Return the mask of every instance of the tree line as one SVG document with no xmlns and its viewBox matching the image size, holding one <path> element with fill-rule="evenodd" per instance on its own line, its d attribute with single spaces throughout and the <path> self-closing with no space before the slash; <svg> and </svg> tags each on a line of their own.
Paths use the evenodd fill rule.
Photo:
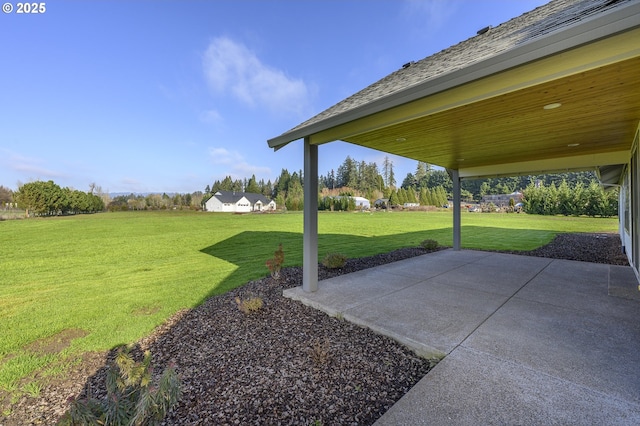
<svg viewBox="0 0 640 426">
<path fill-rule="evenodd" d="M 203 193 L 200 190 L 192 193 L 175 193 L 170 195 L 166 193 L 161 194 L 157 193 L 145 194 L 140 194 L 118 195 L 112 198 L 107 206 L 107 210 L 112 211 L 143 210 L 154 210 L 183 209 L 198 210 L 202 208 Z"/>
<path fill-rule="evenodd" d="M 35 181 L 21 185 L 17 191 L 11 195 L 20 208 L 25 208 L 27 216 L 32 214 L 40 216 L 47 216 L 73 214 L 82 214 L 99 212 L 104 210 L 105 206 L 101 197 L 93 192 L 97 189 L 94 184 L 88 193 L 66 187 L 62 188 L 50 180 L 46 182 L 42 181 Z"/>
<path fill-rule="evenodd" d="M 319 208 L 323 210 L 354 210 L 355 204 L 348 201 L 348 196 L 360 196 L 368 199 L 373 206 L 376 200 L 384 200 L 387 206 L 414 205 L 443 207 L 452 198 L 453 182 L 446 171 L 423 162 L 417 162 L 415 173 L 408 173 L 400 186 L 396 187 L 395 173 L 392 161 L 386 156 L 381 168 L 374 162 L 357 161 L 348 156 L 337 168 L 319 176 L 318 185 Z M 461 181 L 461 194 L 463 202 L 474 203 L 480 202 L 485 195 L 509 194 L 519 191 L 524 193 L 524 211 L 534 214 L 552 214 L 609 216 L 617 214 L 617 190 L 604 191 L 593 172 L 571 172 L 567 173 L 479 179 L 466 179 Z M 304 179 L 302 170 L 292 173 L 283 168 L 280 175 L 274 182 L 255 179 L 255 174 L 248 179 L 233 179 L 229 176 L 206 187 L 203 202 L 219 190 L 252 192 L 262 194 L 276 201 L 277 207 L 292 210 L 302 210 L 304 203 L 303 187 Z M 545 198 L 545 203 L 538 202 Z"/>
<path fill-rule="evenodd" d="M 232 179 L 230 175 L 207 186 L 204 191 L 182 194 L 138 194 L 120 195 L 111 199 L 93 184 L 87 193 L 67 188 L 61 188 L 52 181 L 44 182 L 38 181 L 22 185 L 14 195 L 8 188 L 0 186 L 0 207 L 13 201 L 39 215 L 89 213 L 106 209 L 110 210 L 201 209 L 204 203 L 218 190 L 259 193 L 274 200 L 280 209 L 302 210 L 304 206 L 303 184 L 304 178 L 302 170 L 291 173 L 285 168 L 274 181 L 261 179 L 257 180 L 254 174 L 248 179 Z M 348 156 L 337 168 L 319 176 L 318 183 L 319 208 L 323 209 L 342 210 L 353 210 L 355 203 L 331 200 L 338 196 L 360 196 L 368 199 L 373 207 L 376 200 L 383 200 L 386 206 L 420 205 L 441 207 L 447 205 L 452 196 L 453 184 L 447 172 L 423 162 L 417 162 L 415 172 L 408 174 L 397 188 L 393 162 L 386 156 L 381 168 L 374 162 L 357 161 Z M 485 195 L 508 194 L 518 191 L 523 192 L 524 211 L 534 214 L 550 214 L 612 216 L 617 214 L 617 189 L 605 192 L 593 172 L 573 172 L 569 173 L 467 180 L 461 180 L 462 201 L 470 203 L 480 202 Z M 103 201 L 101 205 L 95 197 Z"/>
<path fill-rule="evenodd" d="M 523 191 L 524 211 L 533 214 L 550 214 L 604 216 L 617 215 L 618 203 L 618 189 L 605 191 L 598 181 L 595 173 L 586 171 L 552 174 L 476 179 L 466 179 L 461 181 L 461 197 L 463 202 L 480 203 L 485 195 L 509 194 Z M 321 195 L 348 194 L 362 196 L 372 201 L 379 198 L 387 199 L 390 206 L 400 206 L 417 203 L 423 206 L 445 206 L 452 199 L 453 183 L 448 173 L 427 163 L 417 162 L 415 172 L 407 174 L 399 188 L 396 188 L 392 162 L 385 156 L 382 172 L 375 163 L 356 162 L 348 156 L 339 167 L 320 177 L 319 188 Z M 544 198 L 545 203 L 538 202 Z"/>
<path fill-rule="evenodd" d="M 592 182 L 587 185 L 579 182 L 572 186 L 564 179 L 558 186 L 553 182 L 549 185 L 539 182 L 530 184 L 524 189 L 523 193 L 526 212 L 531 214 L 576 216 L 581 215 L 609 217 L 618 215 L 618 191 L 604 191 L 601 185 L 596 182 Z"/>
</svg>

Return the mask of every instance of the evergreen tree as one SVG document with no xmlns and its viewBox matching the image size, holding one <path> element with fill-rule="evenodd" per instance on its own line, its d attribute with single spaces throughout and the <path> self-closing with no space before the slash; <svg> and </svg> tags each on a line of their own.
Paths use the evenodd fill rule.
<svg viewBox="0 0 640 426">
<path fill-rule="evenodd" d="M 407 193 L 406 189 L 402 188 L 401 188 L 397 191 L 398 201 L 400 205 L 403 205 L 408 202 L 407 197 Z"/>
<path fill-rule="evenodd" d="M 393 169 L 393 165 L 392 164 L 390 169 L 389 176 L 389 186 L 395 188 L 396 183 L 395 176 Z"/>
<path fill-rule="evenodd" d="M 385 186 L 390 187 L 395 185 L 395 178 L 393 172 L 393 163 L 391 159 L 386 155 L 383 161 L 383 166 L 382 175 L 384 180 Z"/>
<path fill-rule="evenodd" d="M 417 186 L 420 186 L 421 183 L 426 177 L 430 167 L 427 163 L 419 161 L 418 161 L 414 178 Z"/>
<path fill-rule="evenodd" d="M 415 188 L 416 186 L 416 179 L 413 174 L 409 173 L 407 173 L 407 174 L 401 185 L 401 188 L 409 189 L 410 188 Z"/>
<path fill-rule="evenodd" d="M 433 197 L 434 204 L 439 207 L 443 206 L 447 204 L 448 204 L 448 197 L 444 187 L 440 186 L 436 188 L 435 189 Z"/>
<path fill-rule="evenodd" d="M 234 192 L 243 192 L 244 186 L 244 185 L 242 181 L 243 180 L 237 179 L 232 184 L 231 190 Z"/>
<path fill-rule="evenodd" d="M 407 193 L 407 202 L 412 203 L 418 203 L 418 200 L 416 199 L 416 195 L 414 190 L 413 187 L 406 189 Z"/>
<path fill-rule="evenodd" d="M 287 169 L 282 169 L 281 173 L 279 177 L 276 181 L 274 191 L 276 196 L 282 194 L 286 198 L 286 192 L 289 185 L 290 179 L 291 181 L 291 176 Z"/>
<path fill-rule="evenodd" d="M 423 187 L 420 189 L 419 202 L 422 206 L 426 206 L 431 205 L 430 202 L 429 196 L 427 192 L 429 188 Z"/>
<path fill-rule="evenodd" d="M 397 191 L 393 190 L 391 190 L 389 200 L 389 205 L 391 206 L 395 206 L 400 205 L 400 200 L 399 202 Z"/>
<path fill-rule="evenodd" d="M 217 190 L 226 191 L 232 191 L 234 190 L 233 186 L 234 184 L 232 179 L 231 176 L 227 176 L 222 180 L 224 181 L 220 182 L 219 187 Z"/>
<path fill-rule="evenodd" d="M 376 182 L 375 189 L 384 193 L 385 189 L 384 180 L 382 176 L 383 175 L 377 174 L 376 178 Z M 385 198 L 389 198 L 386 196 L 382 197 Z M 377 170 L 377 165 L 376 168 Z"/>
<path fill-rule="evenodd" d="M 358 174 L 357 163 L 349 156 L 347 156 L 342 165 L 338 167 L 336 178 L 336 182 L 338 187 L 343 187 L 358 188 Z"/>
<path fill-rule="evenodd" d="M 259 186 L 256 180 L 255 174 L 253 174 L 251 178 L 248 181 L 244 192 L 250 193 L 254 193 L 258 194 L 261 193 L 260 187 Z"/>
<path fill-rule="evenodd" d="M 483 181 L 480 187 L 479 193 L 480 197 L 483 197 L 491 193 L 491 188 L 489 183 L 488 180 L 484 180 L 486 181 Z"/>
<path fill-rule="evenodd" d="M 286 192 L 285 203 L 288 210 L 303 210 L 304 201 L 303 188 L 300 181 L 297 177 L 297 173 L 295 171 L 291 178 L 290 184 Z"/>
<path fill-rule="evenodd" d="M 267 197 L 271 198 L 272 196 L 273 198 L 273 186 L 270 179 L 269 181 L 268 179 L 267 183 L 262 185 L 261 193 Z"/>
</svg>

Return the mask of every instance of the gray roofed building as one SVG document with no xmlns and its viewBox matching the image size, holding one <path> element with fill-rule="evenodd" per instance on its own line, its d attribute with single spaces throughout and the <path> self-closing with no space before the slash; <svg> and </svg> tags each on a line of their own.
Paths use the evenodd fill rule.
<svg viewBox="0 0 640 426">
<path fill-rule="evenodd" d="M 270 200 L 262 194 L 230 191 L 217 191 L 210 199 L 205 202 L 205 210 L 212 212 L 246 212 L 257 211 L 276 210 L 276 205 L 275 201 Z"/>
</svg>

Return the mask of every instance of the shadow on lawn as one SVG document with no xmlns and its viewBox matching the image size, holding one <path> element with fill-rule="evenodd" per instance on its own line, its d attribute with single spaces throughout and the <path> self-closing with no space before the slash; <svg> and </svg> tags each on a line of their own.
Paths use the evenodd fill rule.
<svg viewBox="0 0 640 426">
<path fill-rule="evenodd" d="M 301 233 L 279 232 L 245 231 L 225 240 L 202 249 L 202 253 L 221 259 L 238 267 L 211 291 L 201 302 L 212 296 L 221 294 L 255 279 L 268 276 L 269 272 L 265 264 L 266 260 L 272 257 L 279 244 L 282 244 L 285 255 L 285 267 L 302 265 L 303 237 Z M 319 261 L 328 253 L 337 252 L 342 253 L 349 257 L 363 257 L 387 252 L 406 247 L 418 247 L 424 239 L 435 239 L 442 246 L 452 246 L 452 228 L 442 228 L 415 232 L 367 237 L 339 234 L 320 234 L 318 244 Z M 513 250 L 516 245 L 509 243 L 521 239 L 525 232 L 527 241 L 540 241 L 540 246 L 549 242 L 557 232 L 550 231 L 527 230 L 466 226 L 462 226 L 462 248 L 477 248 L 481 247 L 493 250 Z M 102 361 L 97 361 L 101 366 L 95 365 L 97 372 L 87 379 L 81 394 L 92 395 L 102 386 L 107 366 L 115 357 L 116 349 L 112 349 Z M 179 318 L 174 324 L 165 326 L 162 334 L 171 332 L 172 328 L 181 324 Z M 264 274 L 256 278 L 256 270 L 264 269 Z M 134 353 L 140 356 L 139 346 L 136 342 Z M 477 243 L 485 241 L 482 247 Z"/>
<path fill-rule="evenodd" d="M 303 238 L 302 233 L 283 232 L 245 231 L 232 237 L 200 250 L 201 252 L 233 264 L 237 267 L 225 280 L 217 285 L 203 300 L 229 290 L 252 280 L 261 278 L 269 275 L 269 271 L 266 265 L 266 261 L 274 256 L 274 252 L 278 249 L 279 244 L 282 244 L 285 260 L 284 267 L 302 266 Z M 339 234 L 322 234 L 318 236 L 318 251 L 319 263 L 327 253 L 341 253 L 350 258 L 368 256 L 405 247 L 418 247 L 421 241 L 428 238 L 436 239 L 444 245 L 450 244 L 451 238 L 451 230 L 444 229 L 419 232 L 369 237 Z M 376 247 L 385 247 L 381 252 Z M 260 275 L 256 277 L 256 270 Z"/>
<path fill-rule="evenodd" d="M 202 301 L 255 279 L 267 276 L 269 272 L 265 264 L 267 260 L 273 257 L 278 245 L 282 244 L 285 260 L 284 267 L 302 265 L 303 237 L 302 233 L 284 232 L 244 231 L 232 237 L 200 250 L 201 252 L 228 262 L 238 267 L 227 278 L 208 293 Z M 369 256 L 407 247 L 419 247 L 421 242 L 426 239 L 434 239 L 442 246 L 452 246 L 452 227 L 405 233 L 367 237 L 344 234 L 319 234 L 318 239 L 318 251 L 319 263 L 329 253 L 341 253 L 350 258 Z M 476 249 L 505 250 L 511 251 L 521 246 L 523 238 L 532 245 L 529 249 L 548 243 L 558 231 L 513 229 L 492 227 L 462 226 L 462 248 Z M 264 275 L 256 276 L 256 271 L 264 270 Z"/>
</svg>

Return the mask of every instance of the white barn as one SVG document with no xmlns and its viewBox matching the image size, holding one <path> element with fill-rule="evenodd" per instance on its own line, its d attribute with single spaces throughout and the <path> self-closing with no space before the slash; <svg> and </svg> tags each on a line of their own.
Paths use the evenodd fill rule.
<svg viewBox="0 0 640 426">
<path fill-rule="evenodd" d="M 210 199 L 205 202 L 204 207 L 205 211 L 212 212 L 235 212 L 233 213 L 243 212 L 264 211 L 277 209 L 275 201 L 267 199 L 263 194 L 227 191 L 217 191 Z"/>
</svg>

